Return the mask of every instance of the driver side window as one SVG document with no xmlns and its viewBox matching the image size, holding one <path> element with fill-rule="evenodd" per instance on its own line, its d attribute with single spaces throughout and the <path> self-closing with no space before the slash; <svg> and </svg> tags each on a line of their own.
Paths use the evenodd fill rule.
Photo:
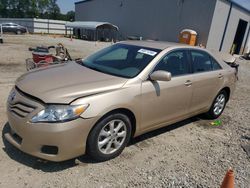
<svg viewBox="0 0 250 188">
<path fill-rule="evenodd" d="M 161 70 L 170 72 L 172 75 L 173 76 L 179 76 L 183 75 L 188 74 L 190 73 L 189 68 L 188 58 L 187 51 L 185 50 L 180 50 L 172 52 L 171 52 L 164 57 L 156 66 L 154 70 L 155 71 Z"/>
</svg>

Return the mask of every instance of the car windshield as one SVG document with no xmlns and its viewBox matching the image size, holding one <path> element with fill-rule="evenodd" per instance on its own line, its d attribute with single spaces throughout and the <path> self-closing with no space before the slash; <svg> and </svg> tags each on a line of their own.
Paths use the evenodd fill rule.
<svg viewBox="0 0 250 188">
<path fill-rule="evenodd" d="M 94 70 L 104 73 L 113 75 L 126 78 L 132 78 L 136 76 L 155 58 L 161 50 L 157 49 L 149 48 L 138 46 L 123 44 L 115 44 L 96 53 L 83 60 L 82 65 Z"/>
</svg>

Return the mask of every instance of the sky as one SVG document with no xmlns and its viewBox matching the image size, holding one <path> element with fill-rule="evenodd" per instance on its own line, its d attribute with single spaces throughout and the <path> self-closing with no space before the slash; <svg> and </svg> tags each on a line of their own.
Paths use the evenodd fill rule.
<svg viewBox="0 0 250 188">
<path fill-rule="evenodd" d="M 231 0 L 239 4 L 248 10 L 250 10 L 250 0 Z"/>
<path fill-rule="evenodd" d="M 78 1 L 81 1 L 79 0 L 57 0 L 57 2 L 60 8 L 62 13 L 66 13 L 71 10 L 75 10 L 75 8 L 74 3 Z"/>
<path fill-rule="evenodd" d="M 74 10 L 75 8 L 74 3 L 80 0 L 57 0 L 58 4 L 60 7 L 62 13 L 66 13 L 71 10 Z M 242 6 L 249 10 L 250 10 L 250 0 L 231 0 L 238 3 Z"/>
</svg>

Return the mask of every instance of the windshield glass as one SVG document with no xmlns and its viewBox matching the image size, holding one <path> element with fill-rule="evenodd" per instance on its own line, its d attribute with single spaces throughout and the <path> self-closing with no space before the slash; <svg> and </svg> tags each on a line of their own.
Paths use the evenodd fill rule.
<svg viewBox="0 0 250 188">
<path fill-rule="evenodd" d="M 154 59 L 161 50 L 158 49 L 146 48 L 138 46 L 122 44 L 115 44 L 96 53 L 84 60 L 83 61 L 82 65 L 94 70 L 104 73 L 113 75 L 126 78 L 132 78 L 136 76 Z"/>
</svg>

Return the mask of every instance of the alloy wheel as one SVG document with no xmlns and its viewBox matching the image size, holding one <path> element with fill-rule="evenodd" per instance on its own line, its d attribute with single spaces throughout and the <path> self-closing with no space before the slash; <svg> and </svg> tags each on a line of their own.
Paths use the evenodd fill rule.
<svg viewBox="0 0 250 188">
<path fill-rule="evenodd" d="M 225 106 L 226 100 L 226 98 L 224 94 L 219 94 L 221 95 L 218 95 L 214 104 L 213 111 L 215 115 L 217 115 L 221 114 Z"/>
<path fill-rule="evenodd" d="M 100 152 L 107 155 L 107 154 L 111 154 L 117 151 L 123 144 L 126 138 L 127 134 L 127 128 L 125 124 L 122 120 L 116 119 L 117 120 L 113 120 L 107 123 L 101 130 L 98 137 L 98 148 Z"/>
</svg>

